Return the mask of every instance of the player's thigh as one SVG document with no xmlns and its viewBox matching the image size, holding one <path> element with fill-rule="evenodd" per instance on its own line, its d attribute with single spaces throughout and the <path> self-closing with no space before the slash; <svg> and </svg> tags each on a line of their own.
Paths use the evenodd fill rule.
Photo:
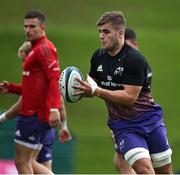
<svg viewBox="0 0 180 175">
<path fill-rule="evenodd" d="M 149 135 L 148 139 L 148 143 L 150 154 L 153 154 L 165 151 L 169 149 L 170 147 L 168 142 L 167 133 L 165 126 L 162 125 L 158 127 L 153 130 Z"/>
<path fill-rule="evenodd" d="M 32 149 L 39 150 L 41 149 L 43 144 L 42 145 L 41 141 L 47 131 L 48 130 L 50 130 L 49 125 L 43 122 L 39 121 L 37 116 L 28 117 L 22 116 L 18 116 L 17 119 L 15 135 L 15 143 L 19 144 Z"/>
<path fill-rule="evenodd" d="M 52 171 L 52 160 L 49 160 L 47 161 L 41 163 L 50 170 Z"/>
<path fill-rule="evenodd" d="M 129 165 L 133 167 L 134 170 L 138 173 L 151 173 L 155 172 L 153 170 L 150 156 L 147 143 L 147 137 L 143 136 L 143 134 L 135 131 L 133 132 L 126 132 L 123 134 L 119 134 L 121 135 L 119 138 L 119 142 L 117 142 L 117 145 L 119 149 L 124 155 L 125 160 L 127 161 Z"/>
<path fill-rule="evenodd" d="M 171 157 L 172 151 L 169 145 L 167 137 L 166 128 L 163 126 L 161 126 L 157 128 L 150 134 L 149 139 L 149 145 L 151 157 L 153 163 L 153 167 L 158 169 L 161 170 L 170 169 L 171 165 Z M 165 166 L 166 165 L 168 166 Z"/>
<path fill-rule="evenodd" d="M 150 157 L 149 155 L 148 146 L 145 138 L 140 133 L 136 132 L 131 132 L 127 131 L 120 134 L 115 138 L 116 140 L 116 141 L 118 152 L 123 154 L 126 161 L 128 161 L 128 162 L 131 166 L 138 157 L 138 156 L 135 157 L 135 155 L 139 154 L 141 159 L 142 156 L 143 158 L 143 152 L 144 154 L 144 158 Z M 135 159 L 132 160 L 132 157 L 134 157 Z"/>
<path fill-rule="evenodd" d="M 33 149 L 20 144 L 17 144 L 16 142 L 15 147 L 15 158 L 16 162 L 26 162 L 31 161 L 31 159 L 35 153 L 39 151 L 34 149 Z"/>
</svg>

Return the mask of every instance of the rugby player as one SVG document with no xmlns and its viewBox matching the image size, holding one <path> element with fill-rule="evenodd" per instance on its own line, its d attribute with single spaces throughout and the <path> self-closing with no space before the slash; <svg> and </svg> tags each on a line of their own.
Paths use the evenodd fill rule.
<svg viewBox="0 0 180 175">
<path fill-rule="evenodd" d="M 102 48 L 96 50 L 91 59 L 90 71 L 86 81 L 78 80 L 80 84 L 73 86 L 81 91 L 75 92 L 75 96 L 81 94 L 82 96 L 92 97 L 96 96 L 105 101 L 108 111 L 108 120 L 107 122 L 109 127 L 113 132 L 116 145 L 119 153 L 121 153 L 130 166 L 134 169 L 137 174 L 172 174 L 171 156 L 172 151 L 167 140 L 167 131 L 163 119 L 163 111 L 160 105 L 155 102 L 150 92 L 149 82 L 147 77 L 148 67 L 145 57 L 137 50 L 128 45 L 125 41 L 125 36 L 126 22 L 123 13 L 118 11 L 111 12 L 105 12 L 100 18 L 97 23 Z"/>
</svg>

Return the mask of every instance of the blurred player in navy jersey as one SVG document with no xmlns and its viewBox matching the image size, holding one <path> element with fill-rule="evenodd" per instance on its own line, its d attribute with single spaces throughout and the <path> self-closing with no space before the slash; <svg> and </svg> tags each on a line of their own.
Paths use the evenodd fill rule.
<svg viewBox="0 0 180 175">
<path fill-rule="evenodd" d="M 8 88 L 8 92 L 21 94 L 22 96 L 19 114 L 17 121 L 15 135 L 15 142 L 16 152 L 15 163 L 19 174 L 34 174 L 33 167 L 36 166 L 39 174 L 51 174 L 51 171 L 46 167 L 36 161 L 37 156 L 43 145 L 43 142 L 47 136 L 51 131 L 51 127 L 59 127 L 61 122 L 59 110 L 61 107 L 61 96 L 60 96 L 58 80 L 60 75 L 60 71 L 56 49 L 52 43 L 47 38 L 45 32 L 45 15 L 41 12 L 36 10 L 32 10 L 27 12 L 24 18 L 24 29 L 27 41 L 31 41 L 32 47 L 27 56 L 24 60 L 23 65 L 22 80 L 22 84 L 16 85 L 18 84 L 9 83 L 7 87 Z"/>
<path fill-rule="evenodd" d="M 86 81 L 78 80 L 81 84 L 73 86 L 81 91 L 74 93 L 77 95 L 81 94 L 89 97 L 96 96 L 105 101 L 108 111 L 108 126 L 113 131 L 115 142 L 117 146 L 117 151 L 122 154 L 124 158 L 137 174 L 152 174 L 157 173 L 172 174 L 171 157 L 172 151 L 168 143 L 165 125 L 163 121 L 163 112 L 161 106 L 155 103 L 153 98 L 150 93 L 150 83 L 147 75 L 148 73 L 148 66 L 145 57 L 140 52 L 128 45 L 125 41 L 125 34 L 126 22 L 122 12 L 105 12 L 100 18 L 97 23 L 101 44 L 102 42 L 102 48 L 96 50 L 91 59 L 91 65 L 89 75 Z"/>
</svg>

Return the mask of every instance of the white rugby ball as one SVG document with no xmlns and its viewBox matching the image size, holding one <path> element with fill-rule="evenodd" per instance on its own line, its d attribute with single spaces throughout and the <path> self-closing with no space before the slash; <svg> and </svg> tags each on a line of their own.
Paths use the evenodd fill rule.
<svg viewBox="0 0 180 175">
<path fill-rule="evenodd" d="M 81 80 L 83 80 L 83 76 L 80 70 L 77 68 L 73 66 L 68 66 L 70 67 L 66 67 L 62 72 L 59 79 L 60 90 L 62 95 L 65 101 L 73 103 L 78 101 L 79 99 L 80 101 L 81 95 L 75 96 L 73 94 L 78 91 L 78 90 L 72 87 L 74 85 L 76 85 L 80 83 L 75 79 L 77 78 Z"/>
</svg>

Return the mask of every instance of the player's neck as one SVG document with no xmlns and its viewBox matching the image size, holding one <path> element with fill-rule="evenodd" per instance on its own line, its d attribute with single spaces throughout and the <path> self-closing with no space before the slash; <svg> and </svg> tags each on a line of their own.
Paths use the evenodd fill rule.
<svg viewBox="0 0 180 175">
<path fill-rule="evenodd" d="M 114 56 L 118 54 L 121 50 L 124 45 L 124 41 L 120 41 L 113 49 L 107 51 L 110 56 Z"/>
</svg>

